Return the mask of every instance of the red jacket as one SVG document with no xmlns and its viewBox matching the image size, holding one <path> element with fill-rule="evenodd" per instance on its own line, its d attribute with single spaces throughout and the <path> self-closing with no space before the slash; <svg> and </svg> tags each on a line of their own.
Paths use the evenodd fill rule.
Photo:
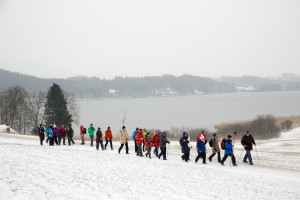
<svg viewBox="0 0 300 200">
<path fill-rule="evenodd" d="M 65 128 L 62 128 L 61 126 L 59 133 L 60 131 L 60 136 L 65 137 L 66 136 L 66 132 Z"/>
<path fill-rule="evenodd" d="M 80 134 L 83 135 L 84 133 L 84 128 L 85 130 L 84 126 L 80 126 Z"/>
<path fill-rule="evenodd" d="M 110 129 L 106 131 L 105 132 L 105 137 L 109 139 L 112 138 L 112 133 Z"/>
<path fill-rule="evenodd" d="M 138 144 L 142 144 L 143 142 L 144 136 L 142 132 L 143 131 L 139 131 L 136 135 L 136 143 Z"/>
<path fill-rule="evenodd" d="M 53 126 L 52 131 L 54 136 L 56 136 L 57 131 L 56 127 L 54 128 Z"/>
<path fill-rule="evenodd" d="M 156 148 L 160 147 L 159 138 L 158 132 L 157 134 L 156 132 L 153 138 L 153 143 L 155 148 Z"/>
<path fill-rule="evenodd" d="M 145 141 L 145 145 L 147 149 L 152 147 L 152 141 L 150 137 L 149 136 L 145 136 L 145 140 L 143 141 Z"/>
</svg>

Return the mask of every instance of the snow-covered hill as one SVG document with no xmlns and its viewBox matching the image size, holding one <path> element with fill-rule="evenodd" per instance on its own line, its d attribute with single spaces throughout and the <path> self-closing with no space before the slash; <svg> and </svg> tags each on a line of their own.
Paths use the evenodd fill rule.
<svg viewBox="0 0 300 200">
<path fill-rule="evenodd" d="M 79 145 L 79 141 L 73 146 L 40 146 L 37 137 L 0 134 L 0 200 L 21 199 L 153 199 L 240 199 L 299 199 L 300 171 L 299 161 L 300 157 L 299 152 L 300 140 L 295 140 L 295 146 L 296 150 L 291 153 L 291 146 L 285 145 L 272 145 L 273 141 L 258 141 L 257 147 L 259 158 L 259 166 L 255 150 L 252 154 L 255 166 L 239 163 L 237 167 L 230 167 L 229 158 L 226 162 L 224 167 L 217 163 L 215 158 L 205 166 L 200 162 L 195 164 L 195 149 L 192 149 L 191 162 L 187 163 L 180 161 L 180 148 L 177 141 L 171 142 L 168 152 L 168 161 L 163 161 L 156 158 L 150 159 L 138 157 L 134 154 L 132 142 L 130 145 L 130 154 L 126 156 L 124 148 L 122 154 L 117 154 L 118 142 L 114 143 L 115 150 L 97 151 L 87 144 L 83 146 Z M 242 150 L 237 141 L 235 154 L 238 160 Z M 294 167 L 278 164 L 284 162 Z M 282 144 L 287 141 L 286 139 L 278 143 Z M 209 149 L 207 154 L 211 154 Z"/>
</svg>

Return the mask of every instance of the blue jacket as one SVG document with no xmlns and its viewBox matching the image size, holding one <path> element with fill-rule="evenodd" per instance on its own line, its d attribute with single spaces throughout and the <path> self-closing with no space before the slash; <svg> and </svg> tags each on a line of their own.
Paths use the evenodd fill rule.
<svg viewBox="0 0 300 200">
<path fill-rule="evenodd" d="M 56 136 L 60 136 L 60 128 L 58 127 L 56 127 L 56 132 L 57 130 L 56 135 Z"/>
<path fill-rule="evenodd" d="M 205 142 L 200 140 L 197 142 L 197 152 L 200 153 L 206 153 L 206 149 Z"/>
<path fill-rule="evenodd" d="M 46 131 L 48 135 L 48 137 L 53 138 L 54 136 L 53 132 L 51 127 L 48 127 Z"/>
<path fill-rule="evenodd" d="M 225 141 L 225 154 L 230 155 L 228 154 L 233 154 L 233 147 L 232 140 L 228 139 Z"/>
<path fill-rule="evenodd" d="M 135 130 L 132 134 L 132 138 L 134 141 L 135 142 L 136 142 L 136 138 L 137 130 Z"/>
</svg>

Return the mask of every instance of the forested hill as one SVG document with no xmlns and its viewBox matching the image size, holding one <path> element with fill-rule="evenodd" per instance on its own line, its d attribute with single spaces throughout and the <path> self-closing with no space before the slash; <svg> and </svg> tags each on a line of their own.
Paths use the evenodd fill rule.
<svg viewBox="0 0 300 200">
<path fill-rule="evenodd" d="M 111 80 L 101 79 L 94 77 L 74 77 L 66 79 L 44 79 L 0 69 L 0 92 L 5 90 L 10 87 L 18 85 L 24 88 L 29 92 L 35 91 L 46 91 L 54 83 L 59 84 L 62 88 L 62 89 L 75 94 L 78 98 L 96 98 L 119 97 L 137 97 L 160 96 L 185 95 L 215 93 L 221 93 L 241 91 L 269 91 L 292 90 L 300 90 L 300 77 L 296 75 L 286 74 L 276 79 L 253 77 L 254 76 L 234 77 L 224 77 L 217 79 L 188 75 L 177 76 L 170 75 L 142 77 L 117 77 Z"/>
</svg>

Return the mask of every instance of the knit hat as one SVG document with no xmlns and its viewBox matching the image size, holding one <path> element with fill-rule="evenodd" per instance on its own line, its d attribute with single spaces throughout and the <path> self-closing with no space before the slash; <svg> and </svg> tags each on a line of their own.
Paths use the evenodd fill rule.
<svg viewBox="0 0 300 200">
<path fill-rule="evenodd" d="M 230 138 L 233 136 L 229 135 L 226 137 Z"/>
</svg>

